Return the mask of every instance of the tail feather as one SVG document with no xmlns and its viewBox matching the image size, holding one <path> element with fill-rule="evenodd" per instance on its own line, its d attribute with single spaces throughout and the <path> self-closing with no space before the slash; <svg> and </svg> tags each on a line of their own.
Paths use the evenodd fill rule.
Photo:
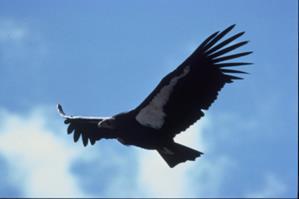
<svg viewBox="0 0 299 199">
<path fill-rule="evenodd" d="M 197 157 L 200 157 L 203 153 L 185 146 L 177 143 L 173 143 L 173 144 L 164 147 L 158 150 L 159 153 L 169 166 L 170 167 L 172 168 L 178 164 L 184 162 L 188 160 L 194 161 Z"/>
</svg>

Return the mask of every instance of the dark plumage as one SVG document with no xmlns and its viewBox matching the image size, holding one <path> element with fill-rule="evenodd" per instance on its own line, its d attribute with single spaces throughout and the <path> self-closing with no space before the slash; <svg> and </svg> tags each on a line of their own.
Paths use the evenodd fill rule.
<svg viewBox="0 0 299 199">
<path fill-rule="evenodd" d="M 65 115 L 60 105 L 57 106 L 61 116 L 65 118 L 65 123 L 69 125 L 67 130 L 68 134 L 74 132 L 74 141 L 77 142 L 81 136 L 85 147 L 90 140 L 91 145 L 103 138 L 107 139 L 112 138 L 118 139 L 122 144 L 138 146 L 147 149 L 156 149 L 171 168 L 180 163 L 189 160 L 194 160 L 203 153 L 174 142 L 173 138 L 179 133 L 185 130 L 204 115 L 203 110 L 207 110 L 216 99 L 219 92 L 226 83 L 232 83 L 234 80 L 243 79 L 234 75 L 246 72 L 225 68 L 251 64 L 243 62 L 226 62 L 249 54 L 252 52 L 245 52 L 229 55 L 225 55 L 249 42 L 244 41 L 227 46 L 245 33 L 243 32 L 236 34 L 221 42 L 220 40 L 229 32 L 233 29 L 234 25 L 221 32 L 216 32 L 210 36 L 176 69 L 163 78 L 156 88 L 152 92 L 139 106 L 129 112 L 118 114 L 108 118 L 71 116 Z"/>
</svg>

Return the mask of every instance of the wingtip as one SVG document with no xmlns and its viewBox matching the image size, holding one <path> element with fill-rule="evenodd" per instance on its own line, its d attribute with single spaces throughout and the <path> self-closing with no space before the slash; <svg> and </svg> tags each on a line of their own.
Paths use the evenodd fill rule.
<svg viewBox="0 0 299 199">
<path fill-rule="evenodd" d="M 248 40 L 246 40 L 240 43 L 244 44 L 243 45 L 247 44 L 251 41 Z"/>
<path fill-rule="evenodd" d="M 237 34 L 241 35 L 240 36 L 244 35 L 246 32 L 247 31 L 243 31 Z"/>
<path fill-rule="evenodd" d="M 231 25 L 226 29 L 229 31 L 233 29 L 236 25 L 237 24 L 233 24 Z"/>
<path fill-rule="evenodd" d="M 83 142 L 83 146 L 86 147 L 87 147 L 88 143 L 87 142 Z"/>
<path fill-rule="evenodd" d="M 247 32 L 243 31 L 241 32 L 240 32 L 236 34 L 235 35 L 234 37 L 238 38 L 242 36 Z"/>
<path fill-rule="evenodd" d="M 222 69 L 220 70 L 224 73 L 233 73 L 246 74 L 250 74 L 248 72 L 236 70 L 228 69 Z"/>
<path fill-rule="evenodd" d="M 57 106 L 57 110 L 58 112 L 62 117 L 66 115 L 65 114 L 61 105 L 58 103 Z"/>
<path fill-rule="evenodd" d="M 231 31 L 231 30 L 235 28 L 236 24 L 234 24 L 230 26 L 223 30 L 222 33 L 225 35 Z"/>
<path fill-rule="evenodd" d="M 90 141 L 91 145 L 94 145 L 96 141 L 95 139 L 91 138 L 90 137 Z"/>
</svg>

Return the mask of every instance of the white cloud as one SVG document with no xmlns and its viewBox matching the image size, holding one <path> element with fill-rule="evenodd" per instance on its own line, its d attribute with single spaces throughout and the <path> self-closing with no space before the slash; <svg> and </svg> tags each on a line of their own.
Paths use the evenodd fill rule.
<svg viewBox="0 0 299 199">
<path fill-rule="evenodd" d="M 19 115 L 12 114 L 4 111 L 0 111 L 0 115 L 2 119 L 0 130 L 0 155 L 3 156 L 8 163 L 11 169 L 10 176 L 15 183 L 24 187 L 25 197 L 67 197 L 84 196 L 83 192 L 79 188 L 75 178 L 71 175 L 70 168 L 71 162 L 80 154 L 80 150 L 74 145 L 67 143 L 64 139 L 45 127 L 46 117 L 39 111 L 33 111 L 29 116 L 23 117 Z"/>
<path fill-rule="evenodd" d="M 217 197 L 219 188 L 223 182 L 225 171 L 233 166 L 233 162 L 227 156 L 220 156 L 216 159 L 210 159 L 205 157 L 205 154 L 194 162 L 189 161 L 178 165 L 171 170 L 157 152 L 141 150 L 139 154 L 139 160 L 140 164 L 138 177 L 141 184 L 147 188 L 147 196 L 154 197 L 211 197 Z M 200 121 L 200 125 L 196 124 L 192 126 L 187 130 L 176 137 L 176 142 L 181 143 L 192 148 L 205 152 L 210 150 L 209 145 L 203 141 L 203 131 L 211 125 L 208 118 L 206 117 Z"/>
<path fill-rule="evenodd" d="M 204 142 L 203 133 L 206 129 L 212 127 L 208 117 L 203 118 L 199 124 L 195 124 L 185 132 L 178 135 L 175 140 L 180 143 L 206 153 L 195 161 L 189 161 L 178 165 L 174 168 L 169 168 L 157 152 L 139 149 L 136 149 L 137 153 L 137 157 L 132 157 L 131 161 L 137 160 L 137 171 L 129 176 L 123 172 L 131 171 L 132 163 L 124 157 L 120 158 L 119 153 L 109 154 L 105 151 L 94 148 L 83 154 L 83 147 L 79 144 L 73 144 L 68 136 L 65 136 L 65 127 L 61 122 L 61 126 L 52 121 L 51 114 L 46 113 L 44 108 L 33 110 L 30 114 L 22 116 L 3 111 L 0 111 L 0 115 L 3 119 L 0 123 L 0 155 L 4 157 L 9 164 L 10 171 L 10 179 L 16 184 L 21 184 L 25 192 L 24 197 L 71 197 L 92 196 L 79 186 L 78 182 L 89 179 L 100 184 L 104 183 L 106 187 L 103 193 L 97 192 L 96 196 L 117 196 L 121 197 L 125 196 L 134 197 L 220 197 L 220 188 L 224 183 L 225 176 L 235 166 L 233 161 L 228 157 L 220 154 L 216 158 L 211 155 L 211 151 L 214 146 Z M 109 181 L 107 182 L 99 176 L 84 176 L 77 175 L 69 170 L 75 161 L 82 160 L 100 160 L 98 161 L 90 161 L 86 168 L 96 170 L 105 168 L 100 165 L 94 169 L 94 162 L 101 164 L 103 158 L 110 156 L 108 165 L 121 165 L 118 172 L 114 174 L 110 173 Z M 62 132 L 60 134 L 54 132 L 47 127 L 50 124 L 56 126 L 52 128 Z M 129 181 L 134 184 L 128 184 Z M 127 177 L 133 178 L 128 180 Z"/>
<path fill-rule="evenodd" d="M 188 186 L 189 182 L 187 179 L 188 172 L 192 167 L 189 162 L 183 165 L 179 165 L 172 169 L 169 168 L 159 155 L 158 153 L 149 151 L 141 151 L 139 158 L 140 163 L 138 176 L 140 184 L 144 187 L 146 187 L 146 190 L 144 190 L 148 196 L 153 197 L 188 197 L 191 192 L 192 193 Z"/>
<path fill-rule="evenodd" d="M 264 181 L 264 185 L 258 190 L 248 194 L 246 194 L 246 197 L 253 198 L 279 198 L 283 197 L 283 195 L 287 190 L 287 185 L 280 180 L 277 176 L 271 173 L 269 173 L 265 175 Z"/>
<path fill-rule="evenodd" d="M 192 192 L 190 184 L 190 180 L 193 176 L 189 176 L 189 171 L 191 171 L 194 166 L 191 162 L 187 162 L 183 164 L 180 164 L 173 168 L 169 168 L 165 162 L 156 151 L 152 151 L 140 150 L 139 155 L 139 171 L 138 175 L 140 183 L 145 187 L 147 187 L 147 194 L 151 197 L 190 197 L 194 196 Z M 195 148 L 201 140 L 200 138 L 201 134 L 198 131 L 197 125 L 194 125 L 185 132 L 177 136 L 176 142 L 187 145 Z M 198 147 L 204 148 L 204 145 Z M 196 160 L 200 161 L 201 157 Z"/>
<path fill-rule="evenodd" d="M 32 70 L 36 71 L 43 65 L 42 63 L 46 58 L 49 52 L 47 42 L 45 38 L 43 37 L 43 33 L 27 20 L 17 20 L 10 18 L 6 18 L 0 17 L 0 48 L 1 58 L 0 62 L 6 70 L 12 72 L 11 76 L 13 77 L 17 67 L 19 72 L 27 73 L 29 66 Z M 31 78 L 37 76 L 33 74 Z M 27 68 L 25 70 L 19 70 Z"/>
</svg>

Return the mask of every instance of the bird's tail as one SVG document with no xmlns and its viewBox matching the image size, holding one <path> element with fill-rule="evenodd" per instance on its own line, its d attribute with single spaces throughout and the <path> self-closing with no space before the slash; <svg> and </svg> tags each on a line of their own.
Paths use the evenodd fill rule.
<svg viewBox="0 0 299 199">
<path fill-rule="evenodd" d="M 185 161 L 190 160 L 194 161 L 197 157 L 201 156 L 203 153 L 185 146 L 177 143 L 173 143 L 170 145 L 168 145 L 160 149 L 158 149 L 158 152 L 171 168 L 172 168 L 178 164 Z"/>
</svg>

